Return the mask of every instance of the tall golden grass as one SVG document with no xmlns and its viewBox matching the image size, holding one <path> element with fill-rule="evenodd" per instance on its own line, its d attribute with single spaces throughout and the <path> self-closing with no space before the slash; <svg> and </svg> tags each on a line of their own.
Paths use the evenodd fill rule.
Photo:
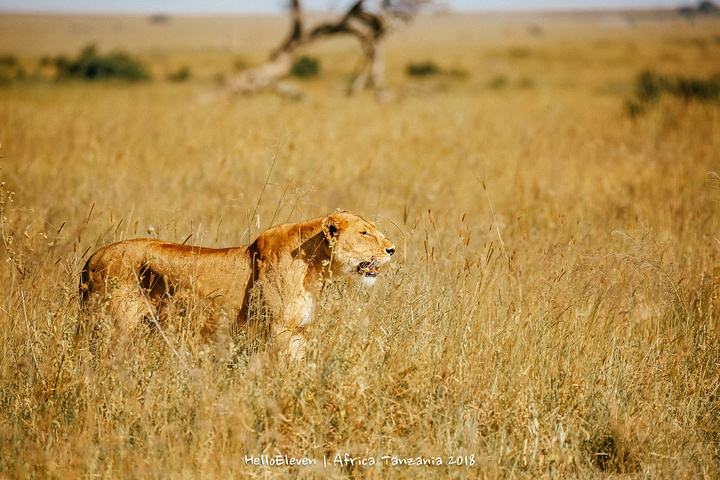
<svg viewBox="0 0 720 480">
<path fill-rule="evenodd" d="M 0 98 L 0 230 L 4 246 L 0 271 L 0 473 L 11 478 L 242 478 L 246 477 L 397 478 L 635 477 L 716 478 L 720 473 L 720 107 L 666 98 L 635 119 L 623 110 L 640 70 L 705 77 L 718 71 L 707 59 L 720 58 L 718 21 L 642 18 L 629 25 L 619 16 L 578 17 L 428 17 L 391 38 L 386 58 L 394 99 L 378 104 L 368 94 L 347 99 L 342 93 L 356 61 L 351 43 L 331 43 L 312 49 L 325 67 L 321 79 L 301 84 L 309 96 L 301 102 L 263 95 L 207 102 L 198 101 L 216 73 L 230 74 L 235 58 L 261 59 L 271 39 L 225 51 L 200 35 L 194 49 L 184 45 L 155 47 L 154 36 L 123 36 L 157 73 L 187 63 L 195 79 L 185 83 L 104 84 L 28 82 L 3 87 Z M 189 305 L 162 327 L 164 337 L 147 328 L 124 337 L 96 312 L 87 324 L 77 305 L 78 272 L 90 251 L 115 240 L 150 236 L 207 246 L 245 244 L 270 224 L 313 217 L 343 207 L 373 218 L 398 247 L 398 254 L 370 292 L 343 281 L 328 288 L 306 358 L 295 365 L 278 362 L 223 332 L 208 340 L 199 334 L 203 313 Z M 82 29 L 123 19 L 53 18 L 56 31 L 26 29 L 14 35 L 73 46 L 100 39 Z M 406 64 L 427 60 L 468 75 L 412 80 L 403 75 Z M 172 19 L 163 27 L 177 39 L 193 34 L 193 21 Z M 16 39 L 14 53 L 30 66 L 40 54 Z M 279 455 L 314 465 L 262 465 Z"/>
</svg>

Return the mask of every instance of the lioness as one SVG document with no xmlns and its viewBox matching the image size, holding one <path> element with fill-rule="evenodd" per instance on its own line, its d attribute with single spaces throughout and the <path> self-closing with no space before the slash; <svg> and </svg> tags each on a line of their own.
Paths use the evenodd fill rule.
<svg viewBox="0 0 720 480">
<path fill-rule="evenodd" d="M 154 316 L 170 296 L 183 289 L 203 299 L 209 299 L 216 310 L 221 310 L 235 318 L 237 327 L 244 327 L 251 319 L 260 318 L 276 349 L 296 359 L 303 357 L 306 344 L 306 330 L 315 315 L 324 286 L 330 278 L 355 274 L 361 276 L 364 282 L 372 284 L 377 276 L 379 267 L 389 261 L 396 248 L 373 224 L 357 214 L 343 211 L 304 222 L 274 226 L 263 233 L 250 245 L 219 249 L 188 246 L 152 239 L 139 239 L 122 241 L 101 248 L 88 259 L 81 273 L 80 290 L 82 303 L 86 304 L 91 295 L 99 296 L 107 305 L 110 313 L 122 327 L 131 331 L 152 308 Z"/>
</svg>

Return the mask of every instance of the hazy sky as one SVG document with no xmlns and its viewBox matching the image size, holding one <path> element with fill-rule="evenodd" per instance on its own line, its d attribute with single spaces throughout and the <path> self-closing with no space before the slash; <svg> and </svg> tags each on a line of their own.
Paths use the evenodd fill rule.
<svg viewBox="0 0 720 480">
<path fill-rule="evenodd" d="M 288 4 L 287 0 L 0 0 L 0 11 L 28 11 L 73 13 L 77 12 L 172 13 L 238 13 L 279 12 L 282 6 Z M 590 0 L 445 0 L 455 10 L 489 10 L 597 8 L 645 8 L 678 6 L 683 0 L 612 0 L 599 2 Z M 306 0 L 302 3 L 306 9 L 325 9 L 329 7 L 341 8 L 353 2 L 345 0 Z M 696 4 L 695 0 L 684 3 Z"/>
</svg>

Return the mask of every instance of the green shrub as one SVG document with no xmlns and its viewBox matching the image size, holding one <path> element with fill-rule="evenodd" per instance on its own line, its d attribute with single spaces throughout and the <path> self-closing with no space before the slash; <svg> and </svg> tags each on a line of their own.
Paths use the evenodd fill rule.
<svg viewBox="0 0 720 480">
<path fill-rule="evenodd" d="M 406 67 L 406 71 L 407 75 L 421 77 L 435 75 L 441 73 L 441 69 L 434 63 L 430 61 L 418 63 L 411 63 Z"/>
<path fill-rule="evenodd" d="M 691 78 L 678 77 L 672 87 L 675 95 L 680 97 L 687 101 L 695 100 L 704 101 L 716 101 L 720 96 L 720 75 L 716 75 L 706 80 Z"/>
<path fill-rule="evenodd" d="M 694 77 L 672 76 L 664 76 L 647 70 L 640 73 L 635 79 L 634 97 L 626 101 L 626 109 L 630 115 L 634 117 L 645 112 L 648 106 L 658 101 L 663 94 L 668 94 L 688 102 L 694 101 L 707 102 L 718 102 L 720 98 L 720 75 L 714 75 L 706 80 Z"/>
<path fill-rule="evenodd" d="M 11 83 L 15 80 L 22 80 L 27 76 L 24 69 L 18 58 L 13 55 L 0 55 L 0 85 L 7 85 Z"/>
<path fill-rule="evenodd" d="M 11 68 L 19 66 L 20 64 L 19 60 L 13 55 L 1 55 L 0 58 L 0 67 Z"/>
<path fill-rule="evenodd" d="M 58 78 L 76 78 L 91 81 L 98 80 L 117 79 L 127 81 L 151 80 L 151 75 L 142 63 L 123 52 L 114 52 L 104 55 L 98 54 L 96 45 L 91 45 L 84 48 L 75 60 L 70 60 L 65 57 L 57 57 L 55 63 L 58 70 Z"/>
<path fill-rule="evenodd" d="M 662 91 L 667 89 L 667 83 L 665 78 L 650 71 L 643 71 L 638 76 L 636 80 L 635 91 L 636 97 L 642 102 L 648 102 L 657 100 L 662 92 Z"/>
<path fill-rule="evenodd" d="M 290 75 L 296 77 L 307 78 L 318 77 L 320 70 L 320 66 L 319 62 L 315 57 L 303 56 L 295 62 L 291 70 Z"/>
<path fill-rule="evenodd" d="M 442 68 L 432 61 L 422 61 L 424 62 L 410 63 L 406 66 L 406 75 L 413 77 L 432 77 L 441 76 L 447 79 L 456 80 L 466 80 L 469 76 L 468 72 L 462 68 L 458 67 L 453 67 L 447 70 Z"/>
<path fill-rule="evenodd" d="M 634 118 L 641 115 L 646 112 L 645 104 L 637 99 L 632 98 L 625 101 L 625 109 L 630 116 Z"/>
<path fill-rule="evenodd" d="M 490 81 L 488 85 L 490 88 L 497 89 L 504 88 L 508 83 L 508 79 L 506 76 L 502 75 L 498 75 L 493 78 Z"/>
<path fill-rule="evenodd" d="M 189 67 L 183 66 L 176 71 L 169 73 L 166 77 L 167 80 L 171 82 L 181 82 L 189 80 L 191 76 L 191 72 Z"/>
</svg>

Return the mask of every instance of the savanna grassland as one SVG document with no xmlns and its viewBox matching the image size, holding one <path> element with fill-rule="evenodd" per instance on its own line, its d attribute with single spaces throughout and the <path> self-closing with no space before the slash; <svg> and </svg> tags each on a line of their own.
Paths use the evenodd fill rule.
<svg viewBox="0 0 720 480">
<path fill-rule="evenodd" d="M 268 94 L 232 98 L 207 96 L 240 67 L 258 64 L 284 35 L 284 18 L 189 18 L 0 16 L 0 54 L 14 57 L 25 73 L 0 85 L 0 229 L 4 248 L 0 250 L 0 476 L 11 478 L 537 478 L 718 478 L 720 467 L 720 103 L 655 91 L 640 109 L 629 109 L 641 71 L 653 71 L 656 78 L 708 79 L 720 73 L 720 19 L 699 17 L 691 22 L 671 14 L 594 14 L 437 16 L 422 18 L 389 38 L 385 58 L 391 99 L 378 103 L 370 93 L 348 98 L 344 92 L 361 59 L 359 47 L 348 40 L 329 41 L 305 51 L 321 61 L 320 77 L 296 81 L 306 94 L 301 101 Z M 164 325 L 121 336 L 99 312 L 80 315 L 77 299 L 79 269 L 92 250 L 122 238 L 151 237 L 212 247 L 247 243 L 271 224 L 316 217 L 340 207 L 371 217 L 399 249 L 371 291 L 346 281 L 329 285 L 306 358 L 295 365 L 273 360 L 264 348 L 253 349 L 222 329 L 210 339 L 202 335 L 203 312 L 189 303 Z M 120 49 L 144 61 L 155 80 L 131 83 L 50 80 L 42 56 L 73 55 L 92 42 L 103 52 Z M 311 466 L 252 465 L 262 455 L 314 460 Z M 409 63 L 434 64 L 437 73 L 419 78 L 405 74 Z M 184 81 L 169 82 L 165 76 L 184 67 L 189 74 Z M 424 465 L 393 465 L 393 459 L 419 459 Z"/>
</svg>

